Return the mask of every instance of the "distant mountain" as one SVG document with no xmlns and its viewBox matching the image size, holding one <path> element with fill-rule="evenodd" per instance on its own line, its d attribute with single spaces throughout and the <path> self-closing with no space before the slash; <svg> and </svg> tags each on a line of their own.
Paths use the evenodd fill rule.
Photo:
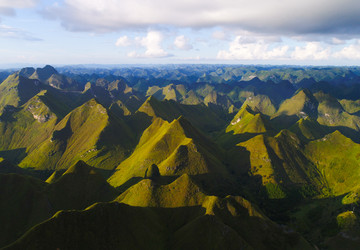
<svg viewBox="0 0 360 250">
<path fill-rule="evenodd" d="M 181 116 L 190 121 L 193 125 L 202 130 L 206 132 L 210 132 L 222 128 L 225 124 L 225 120 L 221 117 L 217 113 L 203 105 L 183 105 L 178 103 L 174 101 L 159 101 L 153 97 L 149 97 L 143 104 L 139 109 L 138 112 L 144 113 L 149 116 L 154 118 L 158 117 L 170 122 L 177 118 Z"/>
<path fill-rule="evenodd" d="M 30 68 L 25 68 L 19 71 L 19 75 L 26 77 L 30 79 L 34 79 L 38 80 L 43 83 L 55 88 L 60 89 L 77 90 L 81 90 L 82 87 L 81 84 L 66 76 L 59 74 L 55 68 L 49 65 L 47 65 L 43 68 L 36 68 L 38 69 Z"/>
</svg>

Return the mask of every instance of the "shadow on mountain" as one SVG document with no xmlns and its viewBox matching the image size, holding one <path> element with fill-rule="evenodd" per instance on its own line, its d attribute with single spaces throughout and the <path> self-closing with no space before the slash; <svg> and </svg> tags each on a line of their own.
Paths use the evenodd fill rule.
<svg viewBox="0 0 360 250">
<path fill-rule="evenodd" d="M 288 116 L 288 115 L 283 114 L 271 119 L 271 122 L 274 126 L 276 128 L 279 130 L 286 129 L 290 127 L 294 124 L 299 120 L 299 117 L 295 115 Z"/>
<path fill-rule="evenodd" d="M 132 186 L 136 184 L 142 180 L 144 179 L 141 177 L 134 177 L 130 179 L 120 186 L 116 188 L 119 192 L 123 192 Z"/>
<path fill-rule="evenodd" d="M 338 126 L 334 127 L 328 127 L 331 129 L 340 131 L 343 135 L 349 138 L 356 143 L 360 143 L 360 133 L 357 131 L 351 128 L 342 126 Z"/>
<path fill-rule="evenodd" d="M 14 164 L 18 164 L 19 163 L 27 156 L 26 149 L 27 148 L 19 148 L 15 149 L 7 150 L 0 151 L 0 157 L 1 157 L 9 161 Z"/>
<path fill-rule="evenodd" d="M 285 230 L 268 219 L 254 206 L 246 200 L 240 197 L 227 196 L 225 199 L 210 197 L 207 204 L 196 206 L 169 208 L 147 207 L 137 207 L 115 202 L 109 203 L 97 203 L 83 211 L 60 211 L 50 219 L 34 227 L 6 249 L 49 249 L 53 248 L 66 249 L 72 248 L 81 249 L 99 249 L 103 248 L 116 249 L 120 247 L 124 249 L 312 249 L 310 245 L 296 232 Z M 47 232 L 58 232 L 51 235 Z"/>
</svg>

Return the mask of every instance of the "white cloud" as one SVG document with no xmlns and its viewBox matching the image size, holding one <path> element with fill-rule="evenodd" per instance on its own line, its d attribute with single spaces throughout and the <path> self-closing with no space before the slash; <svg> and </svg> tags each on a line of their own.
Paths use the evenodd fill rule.
<svg viewBox="0 0 360 250">
<path fill-rule="evenodd" d="M 331 56 L 331 51 L 330 47 L 323 48 L 320 43 L 321 42 L 307 42 L 305 46 L 301 47 L 296 45 L 295 49 L 291 55 L 292 59 L 299 60 L 326 60 L 330 58 Z"/>
<path fill-rule="evenodd" d="M 227 36 L 225 32 L 221 30 L 216 30 L 218 31 L 214 31 L 212 34 L 212 38 L 219 40 L 227 40 Z"/>
<path fill-rule="evenodd" d="M 289 47 L 285 45 L 283 46 L 278 46 L 273 48 L 267 43 L 263 40 L 259 40 L 257 41 L 255 37 L 249 37 L 237 36 L 234 41 L 231 42 L 228 50 L 223 50 L 219 51 L 217 57 L 218 59 L 235 60 L 265 60 L 282 59 L 286 58 Z"/>
<path fill-rule="evenodd" d="M 20 8 L 29 8 L 35 6 L 38 1 L 39 3 L 39 0 L 1 0 L 0 3 L 0 15 L 4 15 L 11 16 L 15 15 L 15 9 Z"/>
<path fill-rule="evenodd" d="M 32 7 L 40 0 L 1 0 L 0 3 L 0 8 L 27 8 Z"/>
<path fill-rule="evenodd" d="M 332 1 L 326 0 L 252 0 L 217 0 L 211 1 L 201 0 L 193 1 L 173 0 L 169 1 L 157 0 L 65 0 L 61 4 L 48 8 L 45 12 L 50 16 L 61 19 L 61 21 L 66 28 L 76 31 L 88 31 L 105 32 L 119 30 L 125 28 L 141 27 L 146 28 L 158 25 L 169 25 L 181 27 L 217 27 L 222 26 L 235 27 L 262 33 L 295 34 L 330 33 L 355 33 L 360 30 L 360 0 L 336 0 Z"/>
<path fill-rule="evenodd" d="M 345 44 L 345 41 L 336 37 L 334 37 L 331 39 L 331 43 L 335 45 L 341 45 Z"/>
<path fill-rule="evenodd" d="M 356 42 L 345 47 L 340 50 L 341 51 L 336 52 L 333 54 L 334 58 L 341 59 L 346 59 L 353 60 L 360 59 L 360 40 L 357 40 Z"/>
<path fill-rule="evenodd" d="M 137 37 L 135 38 L 135 42 L 139 45 L 145 48 L 145 52 L 140 54 L 134 51 L 128 53 L 128 57 L 137 58 L 160 58 L 172 56 L 169 53 L 164 50 L 161 46 L 161 44 L 163 40 L 163 36 L 161 32 L 157 31 L 149 31 L 146 37 Z"/>
<path fill-rule="evenodd" d="M 175 47 L 182 50 L 190 50 L 194 47 L 190 44 L 189 43 L 189 39 L 185 38 L 185 36 L 184 35 L 180 35 L 175 38 L 174 43 Z"/>
<path fill-rule="evenodd" d="M 129 36 L 124 35 L 126 36 L 119 37 L 116 42 L 115 45 L 119 47 L 122 46 L 120 47 L 125 47 L 131 45 L 131 42 L 129 38 L 127 37 Z"/>
<path fill-rule="evenodd" d="M 31 41 L 40 41 L 43 40 L 36 37 L 35 37 L 31 34 L 21 29 L 19 29 L 9 26 L 0 24 L 0 37 L 6 38 L 19 39 Z"/>
</svg>

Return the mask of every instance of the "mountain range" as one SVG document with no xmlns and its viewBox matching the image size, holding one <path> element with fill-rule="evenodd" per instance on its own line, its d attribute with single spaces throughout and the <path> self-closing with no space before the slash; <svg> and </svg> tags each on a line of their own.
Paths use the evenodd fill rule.
<svg viewBox="0 0 360 250">
<path fill-rule="evenodd" d="M 283 67 L 212 65 L 177 65 L 107 69 L 72 67 L 55 68 L 48 65 L 43 68 L 25 68 L 13 72 L 3 71 L 0 87 L 0 244 L 3 249 L 140 249 L 355 249 L 360 247 L 359 199 L 360 183 L 360 68 L 354 67 Z"/>
</svg>

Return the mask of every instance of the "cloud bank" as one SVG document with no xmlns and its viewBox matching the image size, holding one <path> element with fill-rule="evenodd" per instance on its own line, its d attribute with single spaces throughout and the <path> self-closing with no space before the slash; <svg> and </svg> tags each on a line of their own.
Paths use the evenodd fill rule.
<svg viewBox="0 0 360 250">
<path fill-rule="evenodd" d="M 57 4 L 47 8 L 44 12 L 48 17 L 60 19 L 64 27 L 70 30 L 77 31 L 107 32 L 130 28 L 146 28 L 158 25 L 168 25 L 182 27 L 202 28 L 220 26 L 234 27 L 261 33 L 296 34 L 343 34 L 354 33 L 360 30 L 360 1 L 356 0 L 288 0 L 284 1 L 278 0 L 217 0 L 209 1 L 201 0 L 193 1 L 175 0 L 169 1 L 155 0 L 65 0 L 62 4 Z"/>
</svg>

